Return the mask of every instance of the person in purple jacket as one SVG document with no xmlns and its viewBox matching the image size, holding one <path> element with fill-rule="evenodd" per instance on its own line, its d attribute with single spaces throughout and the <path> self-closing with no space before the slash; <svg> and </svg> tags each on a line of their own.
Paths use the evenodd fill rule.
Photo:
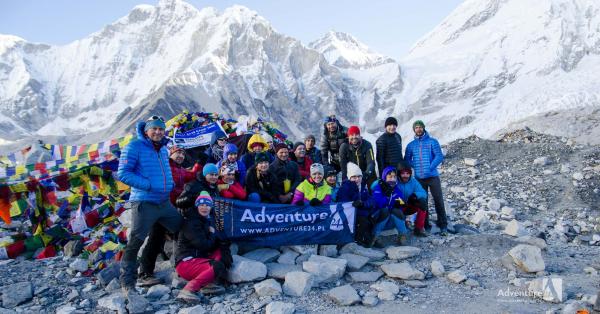
<svg viewBox="0 0 600 314">
<path fill-rule="evenodd" d="M 415 135 L 414 140 L 409 143 L 405 152 L 405 160 L 411 165 L 414 170 L 414 175 L 425 191 L 430 191 L 433 197 L 437 216 L 437 225 L 440 229 L 440 234 L 444 236 L 447 235 L 447 220 L 439 175 L 437 168 L 443 161 L 444 157 L 439 142 L 435 139 L 431 137 L 425 129 L 424 121 L 418 120 L 413 123 L 413 128 Z M 425 227 L 430 229 L 429 218 L 429 214 L 427 217 Z"/>
</svg>

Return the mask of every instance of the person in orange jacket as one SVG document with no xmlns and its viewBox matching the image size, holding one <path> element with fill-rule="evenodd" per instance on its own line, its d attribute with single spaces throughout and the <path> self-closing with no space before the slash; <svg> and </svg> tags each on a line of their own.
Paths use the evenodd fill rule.
<svg viewBox="0 0 600 314">
<path fill-rule="evenodd" d="M 235 179 L 236 170 L 234 166 L 230 164 L 231 165 L 226 165 L 220 168 L 220 175 L 217 184 L 220 196 L 225 198 L 241 200 L 246 200 L 247 194 L 243 186 L 237 181 Z"/>
<path fill-rule="evenodd" d="M 198 172 L 202 171 L 202 167 L 199 163 L 195 163 L 192 169 L 187 169 L 183 167 L 183 163 L 185 158 L 185 151 L 181 146 L 173 145 L 169 150 L 169 163 L 171 170 L 174 183 L 173 189 L 170 193 L 170 199 L 171 203 L 175 206 L 175 202 L 183 190 L 185 184 L 195 179 Z"/>
</svg>

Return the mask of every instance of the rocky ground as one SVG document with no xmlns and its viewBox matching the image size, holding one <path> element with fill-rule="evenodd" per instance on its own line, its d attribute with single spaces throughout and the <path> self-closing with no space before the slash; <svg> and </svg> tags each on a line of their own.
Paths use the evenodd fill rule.
<svg viewBox="0 0 600 314">
<path fill-rule="evenodd" d="M 352 243 L 342 247 L 328 246 L 314 247 L 300 246 L 244 252 L 241 248 L 228 279 L 233 282 L 225 295 L 211 298 L 210 303 L 192 307 L 174 300 L 183 282 L 173 274 L 169 261 L 159 262 L 157 273 L 166 284 L 139 290 L 141 297 L 128 303 L 122 295 L 116 278 L 117 265 L 112 265 L 98 274 L 88 275 L 85 264 L 75 258 L 58 257 L 39 261 L 17 260 L 0 261 L 1 313 L 25 312 L 30 313 L 108 313 L 117 312 L 201 313 L 205 312 L 224 313 L 396 313 L 402 312 L 421 313 L 574 313 L 582 308 L 591 311 L 600 287 L 600 191 L 600 147 L 579 145 L 567 139 L 538 134 L 526 129 L 508 134 L 499 141 L 482 140 L 474 137 L 455 141 L 445 147 L 446 160 L 441 168 L 448 213 L 453 223 L 454 234 L 444 237 L 435 233 L 427 238 L 411 238 L 406 246 L 397 246 L 393 233 L 385 238 L 388 248 L 367 250 Z M 543 287 L 549 282 L 553 283 L 553 292 Z"/>
</svg>

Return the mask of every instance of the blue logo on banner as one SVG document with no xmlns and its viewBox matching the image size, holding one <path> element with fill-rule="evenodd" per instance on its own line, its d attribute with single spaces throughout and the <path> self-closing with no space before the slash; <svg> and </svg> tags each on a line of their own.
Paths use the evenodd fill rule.
<svg viewBox="0 0 600 314">
<path fill-rule="evenodd" d="M 328 205 L 312 206 L 300 206 L 277 204 L 252 203 L 225 199 L 217 199 L 214 206 L 217 229 L 227 238 L 233 241 L 253 244 L 263 246 L 276 247 L 286 245 L 328 244 L 345 244 L 354 241 L 354 232 L 355 210 L 350 203 L 336 203 Z"/>
</svg>

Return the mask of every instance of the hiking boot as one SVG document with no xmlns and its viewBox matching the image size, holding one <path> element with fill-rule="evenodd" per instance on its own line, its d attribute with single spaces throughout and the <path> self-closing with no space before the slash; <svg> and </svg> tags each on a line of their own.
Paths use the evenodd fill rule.
<svg viewBox="0 0 600 314">
<path fill-rule="evenodd" d="M 218 284 L 212 283 L 208 283 L 205 287 L 201 288 L 200 292 L 204 295 L 220 295 L 225 293 L 226 289 L 222 286 Z"/>
<path fill-rule="evenodd" d="M 205 300 L 205 298 L 191 291 L 184 289 L 182 289 L 177 296 L 176 299 L 186 303 L 203 303 Z"/>
<path fill-rule="evenodd" d="M 448 236 L 448 231 L 446 227 L 442 227 L 444 228 L 440 228 L 440 235 L 443 236 Z"/>
<path fill-rule="evenodd" d="M 142 274 L 138 280 L 137 281 L 137 286 L 142 287 L 147 287 L 156 285 L 162 283 L 162 280 L 159 279 L 150 274 Z"/>
<path fill-rule="evenodd" d="M 421 229 L 414 229 L 414 232 L 413 232 L 416 237 L 428 237 L 428 233 L 425 230 Z"/>
<path fill-rule="evenodd" d="M 397 244 L 400 245 L 404 245 L 408 242 L 408 238 L 407 235 L 403 234 L 399 234 L 397 238 Z"/>
<path fill-rule="evenodd" d="M 377 237 L 372 240 L 372 245 L 370 246 L 377 248 L 385 248 L 385 243 L 378 237 Z"/>
</svg>

